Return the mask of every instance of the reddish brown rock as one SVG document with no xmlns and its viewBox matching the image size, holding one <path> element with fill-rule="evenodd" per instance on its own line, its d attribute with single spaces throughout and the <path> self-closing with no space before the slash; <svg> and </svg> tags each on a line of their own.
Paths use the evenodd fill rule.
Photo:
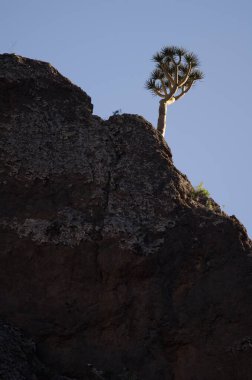
<svg viewBox="0 0 252 380">
<path fill-rule="evenodd" d="M 0 207 L 1 211 L 0 222 L 1 245 L 0 256 L 0 318 L 22 329 L 35 340 L 39 360 L 54 373 L 79 379 L 88 378 L 87 364 L 96 378 L 154 380 L 247 380 L 252 372 L 252 257 L 251 243 L 244 228 L 235 217 L 227 217 L 213 201 L 202 198 L 196 198 L 190 183 L 173 165 L 170 151 L 163 139 L 145 119 L 139 116 L 125 114 L 111 117 L 107 122 L 92 114 L 92 104 L 87 94 L 63 77 L 49 64 L 13 55 L 0 55 L 0 178 L 1 186 Z"/>
</svg>

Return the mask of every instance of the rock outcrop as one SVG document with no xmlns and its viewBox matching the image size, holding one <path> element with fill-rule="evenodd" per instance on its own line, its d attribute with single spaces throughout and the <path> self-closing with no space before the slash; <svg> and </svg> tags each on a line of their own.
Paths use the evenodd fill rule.
<svg viewBox="0 0 252 380">
<path fill-rule="evenodd" d="M 173 166 L 171 153 L 164 140 L 145 119 L 137 115 L 122 114 L 105 120 L 93 115 L 91 100 L 88 95 L 57 72 L 50 64 L 13 55 L 0 55 L 0 232 L 1 236 L 0 261 L 0 318 L 4 321 L 0 331 L 0 338 L 11 342 L 7 357 L 3 352 L 0 339 L 0 369 L 3 379 L 31 379 L 54 378 L 55 374 L 77 379 L 202 380 L 247 380 L 252 372 L 252 246 L 245 229 L 236 218 L 227 216 L 213 200 L 195 196 L 191 183 Z M 33 338 L 36 365 L 19 377 L 7 372 L 9 360 L 21 360 L 14 352 L 22 346 L 15 329 L 9 335 L 9 323 Z M 36 370 L 38 363 L 42 373 Z"/>
</svg>

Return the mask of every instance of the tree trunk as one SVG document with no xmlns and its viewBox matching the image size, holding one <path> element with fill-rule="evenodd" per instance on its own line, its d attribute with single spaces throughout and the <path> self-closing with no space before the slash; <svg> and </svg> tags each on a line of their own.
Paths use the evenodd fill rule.
<svg viewBox="0 0 252 380">
<path fill-rule="evenodd" d="M 165 135 L 166 123 L 166 117 L 167 105 L 167 101 L 165 99 L 161 99 L 159 103 L 159 113 L 157 129 L 162 135 L 163 136 Z"/>
</svg>

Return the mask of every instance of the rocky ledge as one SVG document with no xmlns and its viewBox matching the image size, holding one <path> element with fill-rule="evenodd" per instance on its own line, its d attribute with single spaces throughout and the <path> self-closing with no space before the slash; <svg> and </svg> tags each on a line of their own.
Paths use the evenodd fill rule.
<svg viewBox="0 0 252 380">
<path fill-rule="evenodd" d="M 88 95 L 61 75 L 50 64 L 14 55 L 4 54 L 0 56 L 0 242 L 0 373 L 2 380 L 41 379 L 70 379 L 201 380 L 247 380 L 252 372 L 252 246 L 245 229 L 235 217 L 226 215 L 213 200 L 196 195 L 188 179 L 174 167 L 170 150 L 162 136 L 142 116 L 125 114 L 111 117 L 106 121 L 92 114 L 93 105 Z"/>
</svg>

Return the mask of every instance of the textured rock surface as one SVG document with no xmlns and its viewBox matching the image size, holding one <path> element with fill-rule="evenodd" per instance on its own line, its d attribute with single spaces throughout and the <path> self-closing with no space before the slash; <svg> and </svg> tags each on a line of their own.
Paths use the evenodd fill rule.
<svg viewBox="0 0 252 380">
<path fill-rule="evenodd" d="M 36 346 L 34 342 L 26 337 L 18 330 L 5 323 L 0 322 L 0 376 L 1 380 L 25 380 L 23 379 L 41 380 L 45 379 L 50 380 L 72 380 L 66 377 L 57 375 L 43 365 L 37 357 L 36 354 Z M 88 372 L 86 376 L 90 376 Z"/>
<path fill-rule="evenodd" d="M 227 217 L 212 200 L 210 208 L 206 199 L 195 199 L 190 182 L 173 165 L 170 151 L 163 139 L 150 124 L 140 116 L 127 114 L 111 117 L 107 122 L 92 114 L 92 105 L 89 96 L 61 75 L 49 64 L 12 55 L 0 55 L 0 235 L 0 318 L 26 331 L 35 341 L 37 358 L 52 372 L 73 378 L 89 378 L 86 368 L 89 362 L 97 369 L 95 378 L 119 379 L 174 380 L 249 379 L 252 371 L 252 257 L 251 243 L 243 226 L 233 217 Z"/>
</svg>

